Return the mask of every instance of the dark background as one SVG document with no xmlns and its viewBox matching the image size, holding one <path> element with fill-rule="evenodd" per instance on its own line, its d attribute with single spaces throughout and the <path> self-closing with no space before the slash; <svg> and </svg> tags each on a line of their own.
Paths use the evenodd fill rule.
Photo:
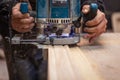
<svg viewBox="0 0 120 80">
<path fill-rule="evenodd" d="M 108 20 L 108 24 L 107 29 L 112 30 L 112 22 L 111 18 L 112 14 L 116 12 L 120 12 L 120 0 L 104 0 L 105 5 L 106 9 L 106 16 Z"/>
</svg>

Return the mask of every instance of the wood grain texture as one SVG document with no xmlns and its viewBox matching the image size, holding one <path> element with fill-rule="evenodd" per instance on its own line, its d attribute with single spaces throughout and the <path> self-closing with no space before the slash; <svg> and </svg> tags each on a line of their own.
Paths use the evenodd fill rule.
<svg viewBox="0 0 120 80">
<path fill-rule="evenodd" d="M 77 63 L 72 66 L 76 67 L 78 65 L 80 66 L 76 68 L 78 69 L 76 70 L 80 70 L 77 72 L 81 72 L 80 73 L 83 78 L 83 80 L 103 80 L 101 76 L 99 75 L 97 70 L 94 69 L 94 67 L 92 67 L 89 61 L 85 55 L 78 47 L 75 47 L 71 49 L 70 47 L 70 52 L 71 60 L 74 59 L 79 59 L 73 62 L 74 64 L 75 62 Z M 80 80 L 79 78 L 78 80 Z M 74 55 L 75 54 L 77 55 Z M 73 57 L 74 57 L 74 58 L 73 59 Z M 77 65 L 76 66 L 76 64 L 77 64 Z"/>
<path fill-rule="evenodd" d="M 81 46 L 80 48 L 87 58 L 94 68 L 97 64 L 97 67 L 99 71 L 99 73 L 103 76 L 105 80 L 120 80 L 120 61 L 119 63 L 120 59 L 120 33 L 108 33 L 101 35 L 96 41 L 93 45 L 89 45 Z"/>
<path fill-rule="evenodd" d="M 78 47 L 71 47 L 73 48 L 66 46 L 47 46 L 49 50 L 48 57 L 48 80 L 120 80 L 120 60 L 120 34 L 118 33 L 105 33 L 98 38 L 94 44 L 89 44 L 87 40 L 86 42 L 83 38 L 82 40 L 81 38 L 82 46 Z"/>
<path fill-rule="evenodd" d="M 100 77 L 101 76 L 96 73 L 98 72 L 93 69 L 95 68 L 92 68 L 89 62 L 85 56 L 80 50 L 78 47 L 70 48 L 67 46 L 50 46 L 49 49 L 49 69 L 48 67 L 49 73 L 49 80 L 104 80 Z"/>
<path fill-rule="evenodd" d="M 48 54 L 49 58 L 48 61 L 49 59 L 49 66 L 48 70 L 50 71 L 48 71 L 49 75 L 49 80 L 76 80 L 76 76 L 71 65 L 70 60 L 69 62 L 69 57 L 67 55 L 68 52 L 65 50 L 63 46 L 51 46 L 53 47 L 49 47 L 49 53 L 51 54 Z"/>
</svg>

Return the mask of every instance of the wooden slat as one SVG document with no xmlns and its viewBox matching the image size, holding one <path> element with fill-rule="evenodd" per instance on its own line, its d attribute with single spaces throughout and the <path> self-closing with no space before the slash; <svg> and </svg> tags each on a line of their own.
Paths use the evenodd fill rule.
<svg viewBox="0 0 120 80">
<path fill-rule="evenodd" d="M 79 73 L 80 71 L 80 73 L 83 78 L 83 80 L 104 80 L 102 78 L 97 72 L 91 65 L 87 58 L 81 50 L 77 47 L 73 48 L 70 49 L 71 54 L 70 52 L 71 60 L 73 63 L 74 68 L 76 68 Z M 72 60 L 73 58 L 73 62 Z"/>
<path fill-rule="evenodd" d="M 108 33 L 101 35 L 96 41 L 93 45 L 91 45 L 87 42 L 89 41 L 80 41 L 83 42 L 81 47 L 73 47 L 71 48 L 67 46 L 49 46 L 48 60 L 49 62 L 48 70 L 49 78 L 47 79 L 52 80 L 120 80 L 120 76 L 119 78 L 120 72 L 120 62 L 119 64 L 120 58 L 119 59 L 120 53 L 120 34 L 118 33 L 112 34 L 114 33 Z M 80 39 L 83 40 L 85 39 Z"/>
<path fill-rule="evenodd" d="M 51 46 L 53 47 L 49 47 L 49 52 L 48 56 L 49 56 L 48 60 L 49 62 L 49 66 L 48 70 L 49 80 L 76 80 L 76 76 L 70 63 L 69 59 L 67 55 L 67 51 L 61 46 L 53 46 L 55 47 Z"/>
<path fill-rule="evenodd" d="M 48 60 L 49 62 L 49 69 L 48 67 L 49 74 L 48 72 L 49 76 L 49 80 L 102 80 L 100 76 L 94 71 L 89 62 L 85 56 L 80 50 L 81 49 L 79 49 L 75 47 L 76 48 L 71 48 L 71 49 L 67 46 L 56 46 L 52 47 L 49 47 L 49 56 L 48 54 L 49 58 Z"/>
<path fill-rule="evenodd" d="M 50 50 L 47 52 L 51 54 L 48 54 L 48 66 L 49 64 L 48 73 L 48 79 L 51 80 L 57 80 L 57 76 L 56 65 L 55 54 L 52 46 L 49 46 L 48 49 Z"/>
</svg>

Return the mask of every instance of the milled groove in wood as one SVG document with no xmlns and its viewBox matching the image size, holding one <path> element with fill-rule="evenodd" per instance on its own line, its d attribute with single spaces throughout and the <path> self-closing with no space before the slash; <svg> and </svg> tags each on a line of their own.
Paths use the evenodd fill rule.
<svg viewBox="0 0 120 80">
<path fill-rule="evenodd" d="M 57 73 L 56 68 L 57 70 L 55 63 L 56 65 L 55 54 L 52 46 L 48 46 L 48 67 L 49 65 L 48 70 L 48 80 L 58 80 L 57 75 Z"/>
<path fill-rule="evenodd" d="M 67 55 L 67 51 L 61 46 L 55 46 L 51 48 L 48 49 L 51 51 L 50 49 L 54 50 L 53 51 L 53 53 L 52 54 L 54 53 L 54 56 L 52 55 L 50 55 L 52 53 L 49 53 L 49 59 L 50 57 L 55 59 L 55 62 L 57 62 L 53 65 L 50 64 L 50 63 L 54 63 L 52 62 L 49 63 L 49 64 L 49 68 L 48 66 L 49 72 L 49 80 L 53 80 L 54 79 L 55 80 L 54 77 L 58 76 L 57 77 L 57 79 L 56 80 L 78 80 L 76 78 L 76 74 L 74 72 L 73 67 L 72 69 L 71 64 L 69 60 Z M 56 76 L 51 73 L 51 71 L 54 71 L 54 69 L 50 70 L 52 67 L 52 66 L 56 67 L 56 72 L 57 70 L 56 74 L 58 74 Z"/>
<path fill-rule="evenodd" d="M 71 65 L 71 64 L 68 57 L 68 55 L 66 49 L 63 46 L 56 46 L 56 47 L 54 47 L 55 49 L 56 58 L 57 58 L 58 64 L 56 66 L 58 66 L 58 69 L 57 69 L 59 73 L 58 73 L 60 80 L 76 80 L 76 75 L 75 75 L 74 71 Z M 56 54 L 58 52 L 59 54 Z M 58 65 L 59 64 L 59 66 Z M 60 70 L 60 69 L 62 69 Z M 63 77 L 63 76 L 65 76 Z M 59 74 L 60 73 L 60 74 Z M 69 77 L 70 76 L 70 77 Z"/>
<path fill-rule="evenodd" d="M 78 66 L 80 67 L 78 68 L 80 72 L 82 77 L 83 77 L 84 80 L 103 80 L 101 76 L 98 74 L 97 75 L 97 71 L 94 70 L 90 64 L 90 63 L 87 58 L 83 53 L 77 46 L 76 48 L 72 48 L 70 49 L 71 53 L 70 57 L 71 55 L 71 57 L 76 57 L 77 58 L 79 62 Z M 74 55 L 75 54 L 77 55 Z M 74 59 L 75 59 L 76 58 L 74 58 Z M 75 66 L 75 65 L 74 64 L 74 66 Z"/>
<path fill-rule="evenodd" d="M 49 80 L 103 80 L 100 75 L 98 75 L 96 70 L 94 70 L 90 64 L 90 63 L 86 57 L 83 53 L 78 47 L 70 48 L 67 46 L 55 46 L 53 47 L 49 46 L 49 52 L 48 54 L 49 58 L 48 56 L 49 64 L 48 70 L 49 78 L 48 76 Z"/>
<path fill-rule="evenodd" d="M 76 58 L 79 56 L 75 53 L 71 53 L 71 51 L 69 47 L 67 46 L 65 46 L 66 51 L 68 52 L 68 56 L 71 63 L 72 68 L 73 68 L 76 76 L 76 80 L 84 80 L 82 76 L 81 77 L 81 72 L 79 64 L 79 58 Z"/>
</svg>

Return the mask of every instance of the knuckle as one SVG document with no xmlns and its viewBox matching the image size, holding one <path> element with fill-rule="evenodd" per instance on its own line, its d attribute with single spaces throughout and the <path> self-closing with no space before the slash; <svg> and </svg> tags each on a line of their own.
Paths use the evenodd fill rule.
<svg viewBox="0 0 120 80">
<path fill-rule="evenodd" d="M 94 24 L 98 24 L 99 22 L 99 20 L 97 19 L 95 19 Z"/>
<path fill-rule="evenodd" d="M 20 19 L 20 21 L 22 24 L 26 22 L 25 21 L 24 19 Z"/>
<path fill-rule="evenodd" d="M 102 12 L 101 15 L 104 19 L 105 15 L 104 12 L 103 14 Z"/>
<path fill-rule="evenodd" d="M 107 27 L 106 25 L 103 31 L 106 32 Z"/>
<path fill-rule="evenodd" d="M 30 19 L 30 22 L 33 22 L 34 20 L 34 18 L 32 16 Z"/>
<path fill-rule="evenodd" d="M 85 28 L 85 31 L 88 32 L 90 31 L 90 28 Z"/>
<path fill-rule="evenodd" d="M 106 18 L 105 17 L 105 22 L 107 25 L 108 22 Z"/>
<path fill-rule="evenodd" d="M 98 32 L 100 30 L 99 27 L 95 27 L 95 31 Z"/>
<path fill-rule="evenodd" d="M 16 12 L 12 12 L 12 15 L 11 15 L 13 18 L 17 16 L 18 14 Z"/>
<path fill-rule="evenodd" d="M 25 25 L 24 29 L 25 27 L 26 29 L 30 27 L 29 25 Z"/>
<path fill-rule="evenodd" d="M 103 32 L 106 32 L 106 29 L 104 29 Z"/>
<path fill-rule="evenodd" d="M 30 27 L 33 27 L 34 25 L 34 23 L 30 24 Z"/>
</svg>

